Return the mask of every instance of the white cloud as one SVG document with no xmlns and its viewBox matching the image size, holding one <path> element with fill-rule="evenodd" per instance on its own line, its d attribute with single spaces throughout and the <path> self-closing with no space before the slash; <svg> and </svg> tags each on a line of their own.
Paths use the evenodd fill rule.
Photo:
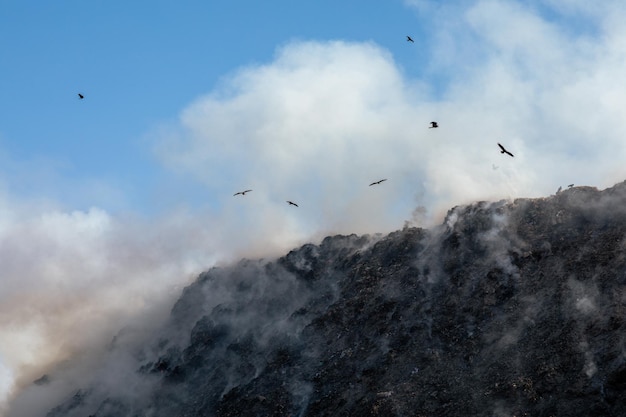
<svg viewBox="0 0 626 417">
<path fill-rule="evenodd" d="M 419 90 L 404 81 L 389 54 L 373 44 L 320 43 L 308 42 L 288 45 L 280 50 L 274 62 L 265 66 L 246 68 L 227 80 L 220 90 L 197 101 L 182 113 L 179 133 L 160 144 L 159 153 L 167 164 L 193 173 L 215 192 L 220 193 L 227 199 L 240 188 L 253 188 L 254 192 L 235 201 L 223 202 L 225 211 L 247 204 L 244 217 L 253 216 L 266 233 L 280 227 L 280 219 L 293 220 L 291 233 L 307 235 L 330 224 L 349 223 L 360 214 L 351 206 L 358 201 L 368 220 L 360 227 L 401 225 L 401 219 L 389 220 L 381 201 L 394 196 L 390 201 L 405 201 L 406 213 L 415 203 L 413 195 L 398 198 L 405 180 L 416 167 L 407 162 L 422 159 L 419 142 L 427 139 L 429 115 L 420 117 L 410 102 L 420 96 Z M 388 176 L 390 180 L 382 187 L 368 188 L 369 182 Z M 286 208 L 287 199 L 299 202 L 300 210 Z M 412 191 L 421 189 L 418 182 Z"/>
<path fill-rule="evenodd" d="M 440 32 L 433 33 L 435 58 L 430 71 L 440 71 L 449 82 L 433 97 L 425 80 L 415 80 L 404 75 L 387 52 L 373 43 L 313 42 L 292 43 L 280 49 L 272 63 L 243 69 L 224 81 L 222 87 L 192 104 L 183 112 L 175 134 L 159 144 L 159 155 L 169 165 L 196 175 L 215 193 L 227 196 L 239 187 L 251 187 L 264 195 L 247 206 L 243 217 L 254 216 L 267 231 L 276 225 L 251 211 L 274 212 L 289 198 L 302 201 L 302 209 L 281 214 L 284 226 L 290 221 L 296 235 L 347 225 L 342 231 L 375 231 L 397 227 L 417 204 L 424 204 L 437 219 L 448 206 L 478 199 L 546 195 L 565 183 L 583 183 L 604 187 L 623 179 L 622 161 L 626 110 L 624 94 L 615 86 L 624 78 L 626 63 L 620 33 L 608 32 L 601 36 L 570 37 L 567 30 L 520 2 L 480 1 L 468 7 L 452 6 L 433 19 L 442 19 Z M 512 150 L 516 158 L 499 155 L 496 144 L 499 140 Z M 375 189 L 362 186 L 372 180 L 389 176 L 389 182 Z M 425 128 L 432 118 L 441 122 L 438 131 Z"/>
</svg>

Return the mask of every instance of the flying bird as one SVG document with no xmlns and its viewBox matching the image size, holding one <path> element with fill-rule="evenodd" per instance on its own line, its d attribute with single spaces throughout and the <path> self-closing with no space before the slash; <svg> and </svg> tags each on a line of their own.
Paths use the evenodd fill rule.
<svg viewBox="0 0 626 417">
<path fill-rule="evenodd" d="M 299 207 L 297 204 L 291 201 L 287 200 L 286 202 L 290 205 L 292 205 L 298 207 Z"/>
<path fill-rule="evenodd" d="M 249 192 L 254 191 L 250 189 L 249 190 L 241 191 L 234 194 L 233 196 L 242 195 L 244 195 Z"/>
<path fill-rule="evenodd" d="M 411 42 L 414 43 L 414 41 L 411 37 L 407 35 L 407 42 Z"/>
<path fill-rule="evenodd" d="M 387 180 L 388 179 L 381 179 L 381 180 L 373 182 L 374 183 L 369 184 L 369 186 L 376 185 L 381 183 Z"/>
<path fill-rule="evenodd" d="M 431 126 L 428 128 L 438 128 L 438 123 L 434 121 L 430 122 Z"/>
<path fill-rule="evenodd" d="M 78 96 L 80 100 L 84 99 L 84 95 L 80 93 L 78 93 Z"/>
<path fill-rule="evenodd" d="M 497 143 L 501 150 L 501 153 L 505 153 L 511 156 L 512 157 L 514 157 L 514 155 L 507 150 L 499 143 Z"/>
</svg>

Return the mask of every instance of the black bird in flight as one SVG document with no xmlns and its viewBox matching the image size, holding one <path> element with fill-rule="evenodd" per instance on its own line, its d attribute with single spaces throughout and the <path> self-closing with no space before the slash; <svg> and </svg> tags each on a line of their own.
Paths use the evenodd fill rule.
<svg viewBox="0 0 626 417">
<path fill-rule="evenodd" d="M 414 43 L 414 41 L 411 37 L 407 35 L 407 42 L 411 42 Z"/>
<path fill-rule="evenodd" d="M 438 123 L 434 121 L 430 122 L 431 126 L 428 128 L 438 128 Z"/>
<path fill-rule="evenodd" d="M 374 182 L 368 185 L 370 186 L 379 184 L 387 180 L 388 179 L 381 179 L 381 180 Z"/>
<path fill-rule="evenodd" d="M 514 157 L 514 155 L 508 151 L 499 143 L 497 143 L 501 150 L 501 153 L 505 153 L 511 156 L 512 157 Z"/>
<path fill-rule="evenodd" d="M 290 205 L 294 205 L 292 206 L 300 207 L 295 203 L 294 202 L 287 200 L 289 201 L 285 201 Z"/>
<path fill-rule="evenodd" d="M 84 99 L 84 95 L 80 93 L 78 93 L 78 96 L 80 100 Z"/>
<path fill-rule="evenodd" d="M 247 190 L 235 193 L 233 196 L 241 195 L 245 195 L 247 193 L 253 191 L 250 189 L 248 190 Z"/>
</svg>

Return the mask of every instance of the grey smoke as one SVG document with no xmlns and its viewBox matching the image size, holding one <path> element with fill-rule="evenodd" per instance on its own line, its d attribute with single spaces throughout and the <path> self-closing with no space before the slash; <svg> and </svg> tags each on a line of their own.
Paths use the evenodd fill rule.
<svg viewBox="0 0 626 417">
<path fill-rule="evenodd" d="M 325 238 L 319 245 L 307 244 L 277 259 L 247 260 L 207 271 L 185 289 L 165 322 L 150 329 L 128 328 L 121 331 L 97 360 L 77 358 L 48 372 L 45 383 L 34 383 L 15 400 L 10 416 L 19 416 L 35 404 L 49 404 L 37 412 L 52 417 L 134 415 L 256 415 L 260 414 L 325 415 L 331 412 L 361 415 L 371 409 L 390 415 L 408 415 L 417 410 L 432 416 L 443 410 L 470 415 L 546 414 L 569 415 L 573 410 L 610 415 L 624 410 L 622 391 L 626 352 L 621 312 L 624 260 L 622 252 L 626 230 L 626 182 L 603 191 L 590 187 L 573 188 L 548 198 L 476 203 L 452 208 L 443 224 L 427 229 L 405 228 L 385 236 L 337 236 Z M 562 222 L 555 224 L 552 216 L 560 211 Z"/>
</svg>

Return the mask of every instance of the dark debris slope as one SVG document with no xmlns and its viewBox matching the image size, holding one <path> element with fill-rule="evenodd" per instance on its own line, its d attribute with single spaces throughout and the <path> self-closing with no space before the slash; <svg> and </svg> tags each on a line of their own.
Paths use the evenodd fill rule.
<svg viewBox="0 0 626 417">
<path fill-rule="evenodd" d="M 50 413 L 47 417 L 98 416 L 512 416 L 625 416 L 626 408 L 626 183 L 603 191 L 587 187 L 572 188 L 546 199 L 520 199 L 513 202 L 481 203 L 451 209 L 443 225 L 431 230 L 407 228 L 384 237 L 335 236 L 327 238 L 319 245 L 306 245 L 275 261 L 243 261 L 231 267 L 208 271 L 186 290 L 173 309 L 170 322 L 155 341 L 133 353 L 137 364 L 133 374 L 151 383 L 134 395 L 121 395 L 100 384 L 81 390 Z"/>
</svg>

